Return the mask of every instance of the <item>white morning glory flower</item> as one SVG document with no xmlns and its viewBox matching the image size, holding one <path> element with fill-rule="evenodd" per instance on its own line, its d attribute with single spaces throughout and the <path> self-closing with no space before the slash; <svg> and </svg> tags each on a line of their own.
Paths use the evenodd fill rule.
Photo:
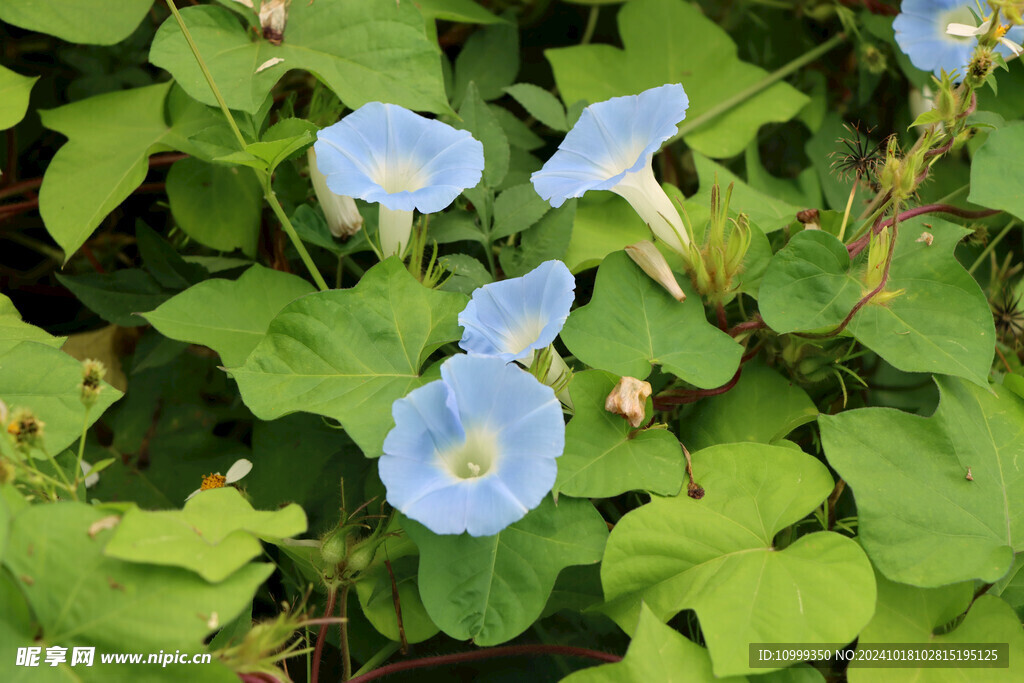
<svg viewBox="0 0 1024 683">
<path fill-rule="evenodd" d="M 625 198 L 650 227 L 656 236 L 679 253 L 685 253 L 689 238 L 675 206 L 655 179 L 651 159 L 664 142 L 675 135 L 688 107 L 688 98 L 681 84 L 667 84 L 632 96 L 618 97 L 586 107 L 576 124 L 541 170 L 532 174 L 531 181 L 539 195 L 557 208 L 567 199 L 581 196 L 589 190 L 610 190 Z"/>
<path fill-rule="evenodd" d="M 186 501 L 203 491 L 216 488 L 222 488 L 228 485 L 235 483 L 244 477 L 251 471 L 253 466 L 252 462 L 247 459 L 242 458 L 234 462 L 228 470 L 226 475 L 222 475 L 218 473 L 209 474 L 204 477 L 200 488 L 194 491 L 186 497 Z"/>
<path fill-rule="evenodd" d="M 401 255 L 409 241 L 414 208 L 424 214 L 444 210 L 464 190 L 475 186 L 481 180 L 484 164 L 482 144 L 465 131 L 457 130 L 442 122 L 420 116 L 400 106 L 373 102 L 360 107 L 337 123 L 321 130 L 314 146 L 318 168 L 326 176 L 328 188 L 334 193 L 380 204 L 379 229 L 383 256 Z"/>
<path fill-rule="evenodd" d="M 541 503 L 554 484 L 557 472 L 555 459 L 563 453 L 565 428 L 561 406 L 552 389 L 518 367 L 493 357 L 457 355 L 443 362 L 440 379 L 422 386 L 393 404 L 394 427 L 386 437 L 378 466 L 390 505 L 438 534 L 495 535 Z"/>
<path fill-rule="evenodd" d="M 506 362 L 521 361 L 528 365 L 534 352 L 550 345 L 563 327 L 574 299 L 575 280 L 567 267 L 559 260 L 546 261 L 524 276 L 488 284 L 475 290 L 470 301 L 459 316 L 458 321 L 465 331 L 458 345 L 470 354 L 497 357 Z"/>
<path fill-rule="evenodd" d="M 950 25 L 969 26 L 973 31 L 975 20 L 971 11 L 979 6 L 972 0 L 904 0 L 901 6 L 901 12 L 893 22 L 896 42 L 917 68 L 932 72 L 939 77 L 942 71 L 950 73 L 956 70 L 962 72 L 970 62 L 977 43 L 977 34 L 948 33 Z M 1020 26 L 1011 29 L 1011 38 L 1019 43 L 1024 31 Z M 1001 45 L 996 49 L 1006 57 L 1011 53 L 1009 49 Z"/>
</svg>

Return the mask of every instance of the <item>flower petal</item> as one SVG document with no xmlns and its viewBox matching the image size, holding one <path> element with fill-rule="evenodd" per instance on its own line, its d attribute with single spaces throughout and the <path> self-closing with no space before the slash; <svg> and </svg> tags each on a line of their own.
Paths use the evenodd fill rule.
<svg viewBox="0 0 1024 683">
<path fill-rule="evenodd" d="M 541 170 L 532 174 L 531 179 L 539 195 L 558 208 L 566 199 L 582 196 L 587 190 L 612 188 L 628 173 L 636 172 L 647 163 L 663 142 L 676 134 L 678 123 L 684 119 L 689 101 L 681 84 L 668 84 L 631 96 L 613 98 L 587 107 L 576 124 Z"/>
<path fill-rule="evenodd" d="M 237 482 L 251 471 L 253 466 L 252 462 L 247 459 L 242 458 L 233 463 L 225 475 L 225 484 L 231 484 Z"/>
<path fill-rule="evenodd" d="M 470 134 L 433 119 L 428 119 L 396 105 L 374 102 L 364 105 L 335 124 L 320 131 L 314 146 L 320 170 L 327 178 L 327 185 L 335 193 L 380 203 L 394 210 L 432 213 L 447 207 L 462 190 L 476 185 L 481 177 L 484 164 L 482 144 Z"/>
<path fill-rule="evenodd" d="M 546 261 L 524 276 L 485 285 L 474 292 L 471 300 L 459 316 L 459 324 L 466 328 L 459 346 L 471 354 L 499 357 L 506 362 L 524 359 L 536 350 L 542 349 L 552 343 L 567 319 L 574 297 L 575 280 L 566 266 L 559 260 Z"/>
<path fill-rule="evenodd" d="M 492 535 L 521 518 L 541 501 L 554 484 L 556 468 L 554 461 L 564 449 L 564 423 L 561 408 L 552 390 L 528 373 L 497 358 L 459 355 L 448 359 L 441 367 L 442 379 L 428 384 L 396 402 L 393 409 L 396 425 L 384 441 L 384 453 L 378 461 L 379 472 L 387 490 L 387 500 L 407 516 L 442 534 Z M 481 443 L 497 446 L 493 452 L 481 451 L 477 463 L 490 464 L 478 476 L 456 475 L 457 470 L 449 469 L 453 450 L 476 453 L 466 435 L 471 430 L 481 437 Z"/>
</svg>

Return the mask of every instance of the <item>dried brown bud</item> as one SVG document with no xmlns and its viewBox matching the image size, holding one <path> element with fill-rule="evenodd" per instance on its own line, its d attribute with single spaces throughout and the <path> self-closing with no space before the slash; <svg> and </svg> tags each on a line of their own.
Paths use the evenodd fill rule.
<svg viewBox="0 0 1024 683">
<path fill-rule="evenodd" d="M 651 396 L 652 388 L 648 382 L 631 377 L 622 377 L 619 382 L 606 399 L 605 406 L 606 411 L 622 416 L 627 419 L 632 427 L 637 428 L 643 423 L 645 415 L 645 405 L 647 398 Z"/>
<path fill-rule="evenodd" d="M 288 10 L 291 0 L 263 0 L 259 12 L 259 16 L 263 37 L 273 44 L 278 45 L 282 43 L 288 16 Z"/>
<path fill-rule="evenodd" d="M 687 494 L 691 499 L 699 500 L 703 498 L 705 494 L 704 488 L 691 480 L 687 485 Z"/>
<path fill-rule="evenodd" d="M 934 238 L 933 234 L 924 230 L 919 237 L 915 241 L 918 243 L 925 243 L 927 247 L 932 245 Z"/>
</svg>

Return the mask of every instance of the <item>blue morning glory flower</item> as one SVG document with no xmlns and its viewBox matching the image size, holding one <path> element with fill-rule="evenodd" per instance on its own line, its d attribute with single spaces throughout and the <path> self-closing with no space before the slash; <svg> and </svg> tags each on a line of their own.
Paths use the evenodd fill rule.
<svg viewBox="0 0 1024 683">
<path fill-rule="evenodd" d="M 664 142 L 676 134 L 678 123 L 684 119 L 689 99 L 680 84 L 667 84 L 632 96 L 618 97 L 586 107 L 576 124 L 541 170 L 532 174 L 531 181 L 539 195 L 557 208 L 568 198 L 579 197 L 589 190 L 610 190 L 624 197 L 651 228 L 656 236 L 678 252 L 685 253 L 689 238 L 676 209 L 654 177 L 651 159 Z"/>
<path fill-rule="evenodd" d="M 495 535 L 541 503 L 554 484 L 557 471 L 555 459 L 563 453 L 565 428 L 561 406 L 552 389 L 515 365 L 492 357 L 457 355 L 443 362 L 440 379 L 422 386 L 392 404 L 395 426 L 387 436 L 378 463 L 380 477 L 387 491 L 387 501 L 399 511 L 438 534 Z"/>
<path fill-rule="evenodd" d="M 958 70 L 961 74 L 970 62 L 977 42 L 977 35 L 966 35 L 961 31 L 952 34 L 948 32 L 950 24 L 974 26 L 977 22 L 971 12 L 972 7 L 978 13 L 978 5 L 972 0 L 904 0 L 901 6 L 901 12 L 895 19 L 893 25 L 896 41 L 900 48 L 917 68 L 932 72 L 939 77 L 942 71 L 949 73 Z M 1008 40 L 1019 42 L 1024 34 L 1024 27 L 1013 27 L 1007 35 Z M 1003 43 L 996 48 L 1005 57 L 1011 54 L 1012 48 Z"/>
<path fill-rule="evenodd" d="M 347 115 L 339 122 L 319 131 L 314 148 L 319 169 L 327 178 L 327 186 L 334 193 L 380 204 L 379 228 L 383 255 L 402 254 L 410 236 L 413 209 L 427 214 L 443 210 L 465 189 L 475 186 L 481 180 L 484 164 L 482 144 L 465 131 L 457 130 L 442 122 L 425 118 L 397 105 L 372 102 Z"/>
<path fill-rule="evenodd" d="M 575 281 L 569 269 L 559 260 L 546 261 L 524 276 L 488 284 L 475 290 L 469 303 L 459 316 L 458 321 L 465 331 L 458 345 L 470 354 L 498 357 L 505 362 L 522 361 L 528 365 L 533 352 L 544 348 L 551 344 L 564 325 L 574 299 Z"/>
</svg>

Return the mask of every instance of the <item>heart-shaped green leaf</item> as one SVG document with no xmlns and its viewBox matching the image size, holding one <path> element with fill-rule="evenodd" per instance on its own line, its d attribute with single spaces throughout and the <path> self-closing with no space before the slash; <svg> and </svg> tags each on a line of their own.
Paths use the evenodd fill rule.
<svg viewBox="0 0 1024 683">
<path fill-rule="evenodd" d="M 540 616 L 560 571 L 566 566 L 599 563 L 607 535 L 607 526 L 588 500 L 562 498 L 557 505 L 548 496 L 538 507 L 521 520 L 493 536 L 437 535 L 412 520 L 403 519 L 402 526 L 420 549 L 419 587 L 422 600 L 432 620 L 447 634 L 456 639 L 473 639 L 475 644 L 483 646 L 504 642 L 523 632 Z"/>
<path fill-rule="evenodd" d="M 643 600 L 663 622 L 685 608 L 696 611 L 717 676 L 749 673 L 748 644 L 762 642 L 831 643 L 851 641 L 871 617 L 875 589 L 871 564 L 855 541 L 832 532 L 806 534 L 784 549 L 773 548 L 773 536 L 817 507 L 834 487 L 828 469 L 813 457 L 793 449 L 748 443 L 716 446 L 692 454 L 693 469 L 706 494 L 700 501 L 686 496 L 658 499 L 623 516 L 611 533 L 602 566 L 602 582 L 608 603 L 603 607 L 624 629 L 633 627 Z"/>
<path fill-rule="evenodd" d="M 645 379 L 650 373 L 652 364 L 662 365 L 663 369 L 701 388 L 715 388 L 729 381 L 739 364 L 743 348 L 730 337 L 707 322 L 703 306 L 688 281 L 679 283 L 689 298 L 683 302 L 678 301 L 651 279 L 622 251 L 607 256 L 598 271 L 593 298 L 591 302 L 571 314 L 561 334 L 566 345 L 577 358 L 588 365 L 620 375 Z"/>
<path fill-rule="evenodd" d="M 1015 553 L 1024 550 L 1024 401 L 1001 387 L 984 389 L 953 378 L 936 378 L 942 395 L 938 409 L 930 419 L 886 408 L 865 408 L 819 418 L 823 446 L 829 462 L 852 488 L 857 504 L 860 540 L 878 569 L 892 580 L 919 586 L 935 586 L 977 578 L 991 583 L 1006 574 Z"/>
<path fill-rule="evenodd" d="M 282 309 L 270 324 L 266 335 L 249 356 L 244 365 L 229 370 L 238 383 L 244 401 L 258 418 L 270 420 L 299 410 L 337 418 L 367 457 L 379 457 L 385 435 L 392 428 L 391 404 L 428 380 L 419 374 L 426 358 L 440 346 L 462 338 L 456 318 L 469 299 L 465 295 L 428 289 L 415 280 L 396 257 L 372 267 L 353 289 L 321 292 L 298 299 Z"/>
</svg>

